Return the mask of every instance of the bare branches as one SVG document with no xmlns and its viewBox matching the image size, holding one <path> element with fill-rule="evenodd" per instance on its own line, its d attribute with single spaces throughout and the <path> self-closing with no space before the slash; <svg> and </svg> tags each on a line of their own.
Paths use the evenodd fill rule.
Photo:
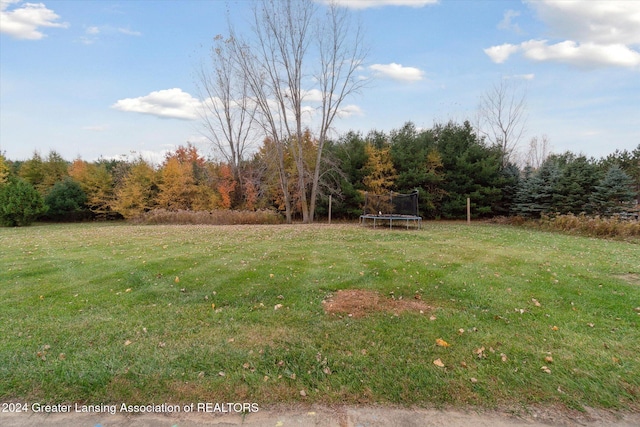
<svg viewBox="0 0 640 427">
<path fill-rule="evenodd" d="M 551 153 L 551 145 L 549 139 L 547 135 L 543 135 L 539 141 L 537 136 L 533 137 L 530 141 L 528 150 L 526 154 L 525 162 L 525 166 L 529 166 L 536 170 L 540 168 L 540 167 Z"/>
<path fill-rule="evenodd" d="M 226 162 L 230 164 L 236 178 L 239 167 L 248 150 L 253 144 L 256 138 L 254 118 L 256 106 L 249 97 L 249 86 L 244 74 L 236 72 L 233 54 L 233 39 L 225 39 L 221 36 L 216 36 L 214 45 L 211 49 L 211 69 L 202 65 L 198 71 L 198 83 L 200 96 L 203 101 L 200 113 L 201 123 L 203 127 L 203 134 L 212 144 L 216 152 L 224 157 Z"/>
<path fill-rule="evenodd" d="M 478 109 L 478 131 L 492 144 L 498 146 L 502 149 L 503 167 L 509 162 L 511 155 L 524 134 L 526 123 L 526 95 L 522 87 L 510 80 L 503 79 L 482 95 Z"/>
<path fill-rule="evenodd" d="M 244 38 L 238 37 L 231 26 L 229 40 L 217 39 L 213 50 L 214 64 L 213 80 L 205 78 L 206 71 L 201 72 L 208 111 L 203 121 L 214 145 L 220 148 L 224 146 L 229 160 L 240 159 L 239 153 L 251 134 L 239 132 L 238 127 L 245 129 L 260 128 L 263 140 L 267 137 L 273 142 L 278 159 L 278 169 L 288 222 L 291 218 L 291 201 L 299 200 L 304 222 L 312 222 L 314 214 L 322 164 L 323 148 L 333 122 L 347 97 L 361 89 L 365 83 L 356 74 L 366 54 L 361 28 L 351 26 L 348 9 L 332 4 L 322 8 L 312 0 L 260 0 L 254 4 L 250 33 Z M 309 158 L 309 145 L 305 142 L 308 125 L 304 115 L 308 113 L 320 126 L 312 137 L 317 143 L 315 161 Z M 287 153 L 294 160 L 297 176 L 296 195 L 290 194 L 289 178 L 285 170 L 285 157 Z M 321 103 L 318 108 L 312 109 L 308 102 Z M 232 115 L 236 109 L 243 110 L 243 115 Z M 310 166 L 313 171 L 312 176 L 308 173 Z"/>
</svg>

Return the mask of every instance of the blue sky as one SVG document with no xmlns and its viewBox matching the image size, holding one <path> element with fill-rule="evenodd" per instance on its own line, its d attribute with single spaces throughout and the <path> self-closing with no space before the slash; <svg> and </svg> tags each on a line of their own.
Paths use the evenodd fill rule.
<svg viewBox="0 0 640 427">
<path fill-rule="evenodd" d="M 602 1 L 342 0 L 365 29 L 370 52 L 360 72 L 371 80 L 367 89 L 345 101 L 350 113 L 334 123 L 338 133 L 352 129 L 366 133 L 373 129 L 388 131 L 411 121 L 421 128 L 448 121 L 474 120 L 481 94 L 506 78 L 527 91 L 527 124 L 521 147 L 526 146 L 531 137 L 547 135 L 554 152 L 570 151 L 600 157 L 619 149 L 633 150 L 640 140 L 640 0 Z M 88 160 L 138 153 L 155 162 L 167 151 L 192 141 L 206 156 L 211 153 L 194 112 L 198 105 L 196 68 L 207 59 L 214 35 L 227 33 L 227 12 L 240 33 L 246 28 L 252 1 L 162 0 L 33 0 L 0 0 L 0 150 L 10 159 L 28 159 L 36 149 L 43 155 L 54 149 L 69 161 L 78 157 Z"/>
</svg>

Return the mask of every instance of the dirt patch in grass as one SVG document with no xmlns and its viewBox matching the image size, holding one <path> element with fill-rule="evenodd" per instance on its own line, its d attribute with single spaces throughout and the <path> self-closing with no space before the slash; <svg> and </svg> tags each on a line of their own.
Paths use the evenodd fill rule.
<svg viewBox="0 0 640 427">
<path fill-rule="evenodd" d="M 635 285 L 640 285 L 640 274 L 634 273 L 627 273 L 629 274 L 624 274 L 618 275 L 618 277 L 630 284 Z"/>
<path fill-rule="evenodd" d="M 397 315 L 407 311 L 411 312 L 422 313 L 434 309 L 419 298 L 421 297 L 417 293 L 413 299 L 404 298 L 402 299 L 394 299 L 383 297 L 378 292 L 367 290 L 351 289 L 349 290 L 340 290 L 326 298 L 323 302 L 323 306 L 326 314 L 335 315 L 346 315 L 354 318 L 358 318 L 373 314 L 377 312 L 388 312 Z"/>
</svg>

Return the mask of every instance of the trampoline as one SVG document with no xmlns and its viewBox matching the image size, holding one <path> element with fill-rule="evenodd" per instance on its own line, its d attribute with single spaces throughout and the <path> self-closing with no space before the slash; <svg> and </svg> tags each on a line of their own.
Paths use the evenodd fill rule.
<svg viewBox="0 0 640 427">
<path fill-rule="evenodd" d="M 411 225 L 416 228 L 421 228 L 422 219 L 418 212 L 418 190 L 411 193 L 406 194 L 391 192 L 388 194 L 381 195 L 365 193 L 365 204 L 363 213 L 360 217 L 360 224 L 365 226 L 367 221 L 371 220 L 375 229 L 378 222 L 388 222 L 389 228 L 393 228 L 393 222 L 404 221 L 407 229 Z"/>
</svg>

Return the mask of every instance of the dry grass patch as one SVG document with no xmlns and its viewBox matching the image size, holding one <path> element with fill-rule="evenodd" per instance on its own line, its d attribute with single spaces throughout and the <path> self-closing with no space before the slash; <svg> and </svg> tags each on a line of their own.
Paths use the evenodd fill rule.
<svg viewBox="0 0 640 427">
<path fill-rule="evenodd" d="M 419 313 L 423 313 L 433 308 L 420 299 L 419 293 L 415 295 L 414 299 L 392 299 L 381 296 L 378 292 L 366 290 L 354 289 L 340 290 L 323 300 L 323 306 L 326 314 L 337 315 L 346 315 L 350 317 L 359 318 L 379 312 L 389 312 L 398 315 L 406 311 Z"/>
<path fill-rule="evenodd" d="M 630 284 L 635 285 L 640 285 L 640 274 L 634 273 L 629 273 L 627 274 L 623 274 L 616 276 L 618 277 Z"/>
</svg>

